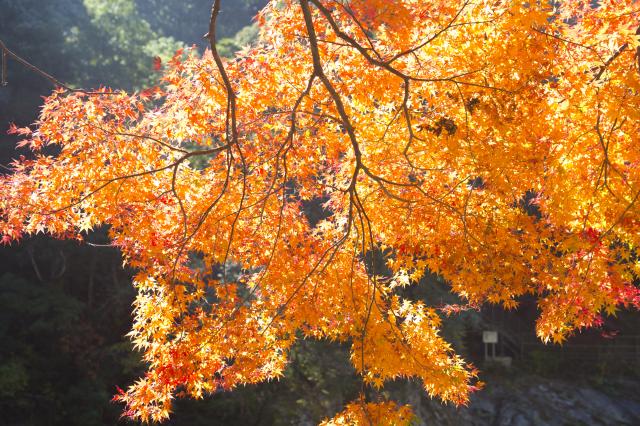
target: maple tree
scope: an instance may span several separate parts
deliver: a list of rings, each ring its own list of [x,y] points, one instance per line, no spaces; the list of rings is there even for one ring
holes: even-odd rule
[[[621,307],[640,307],[637,246],[640,242],[640,44],[640,3],[636,0],[533,2],[510,1],[308,0],[272,2],[258,15],[260,42],[224,62],[216,50],[216,23],[221,0],[214,1],[208,35],[211,49],[203,55],[179,51],[164,67],[163,85],[137,93],[75,90],[44,74],[59,88],[47,98],[35,128],[11,128],[36,155],[13,161],[11,172],[1,177],[0,230],[5,244],[40,231],[62,238],[79,238],[97,226],[108,225],[112,244],[121,249],[125,263],[137,269],[132,338],[149,366],[146,375],[115,398],[127,404],[126,415],[146,421],[167,419],[174,396],[202,397],[210,393],[281,377],[290,347],[300,338],[328,339],[351,344],[351,361],[366,383],[378,388],[397,377],[417,377],[429,394],[462,405],[479,385],[475,369],[458,357],[439,333],[440,311],[423,302],[400,297],[403,287],[415,285],[428,270],[443,276],[470,307],[489,301],[512,309],[521,295],[536,295],[540,312],[536,331],[543,340],[561,342],[574,330],[595,325]],[[408,423],[412,417],[409,408],[359,400],[326,424]],[[304,211],[309,202],[322,203],[322,218],[311,221]],[[28,63],[1,44],[5,57]],[[230,273],[231,264],[241,268],[240,275]],[[58,147],[54,156],[44,147]]]

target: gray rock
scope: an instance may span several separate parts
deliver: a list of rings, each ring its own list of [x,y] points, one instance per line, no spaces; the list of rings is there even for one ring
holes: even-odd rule
[[[411,404],[420,419],[418,424],[439,426],[543,426],[640,425],[640,381],[627,380],[619,386],[613,384],[610,389],[617,391],[616,395],[583,383],[574,383],[531,376],[520,376],[515,378],[495,377],[489,378],[487,388],[473,395],[469,406],[458,408],[425,397],[420,388],[413,384],[408,384],[401,392],[393,391],[393,395]]]

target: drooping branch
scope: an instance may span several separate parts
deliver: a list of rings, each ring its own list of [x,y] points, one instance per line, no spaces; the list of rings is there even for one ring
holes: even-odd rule
[[[321,0],[308,0],[318,8],[338,37],[354,48],[370,63],[375,66],[379,67],[400,78],[404,81],[410,80],[420,82],[448,82],[477,87],[484,88],[501,92],[511,93],[513,91],[503,88],[490,86],[488,85],[457,80],[459,78],[477,73],[485,68],[484,66],[474,70],[465,71],[454,75],[443,77],[424,77],[407,74],[392,66],[391,63],[401,57],[404,53],[397,57],[387,61],[372,57],[368,50],[352,37],[343,31],[338,24],[328,8],[322,4]],[[421,48],[432,42],[455,22],[458,16],[456,14],[456,18],[447,26],[437,33],[437,35],[427,40]],[[413,53],[415,51],[409,51],[405,54]],[[459,13],[463,12],[460,9]]]
[[[356,138],[355,131],[344,105],[340,96],[326,75],[323,68],[319,52],[317,36],[315,30],[308,0],[301,0],[300,2],[304,17],[306,27],[310,42],[310,48],[312,56],[314,72],[322,82],[332,98],[352,145],[356,162],[356,166],[352,180],[351,186],[355,186],[359,170],[362,166],[362,156],[359,145]]]
[[[225,89],[227,93],[228,102],[227,119],[227,140],[232,145],[236,145],[238,142],[237,117],[236,95],[217,48],[217,39],[216,34],[217,20],[221,6],[221,0],[215,0],[211,12],[208,32],[205,36],[209,41],[209,45],[212,55],[224,84]]]
[[[47,80],[56,88],[60,88],[67,92],[83,93],[87,95],[107,95],[112,94],[115,92],[107,91],[88,91],[83,89],[73,88],[67,84],[59,80],[45,71],[31,63],[8,48],[4,42],[0,39],[0,49],[2,52],[2,63],[1,84],[4,86],[8,84],[7,68],[8,58],[11,58],[31,71]]]

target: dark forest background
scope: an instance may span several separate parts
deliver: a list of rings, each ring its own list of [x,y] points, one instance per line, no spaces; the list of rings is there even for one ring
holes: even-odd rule
[[[96,230],[87,238],[94,246],[36,236],[9,247],[0,247],[0,425],[109,425],[131,423],[120,418],[122,407],[109,401],[119,386],[126,387],[145,371],[139,357],[125,336],[131,325],[131,304],[135,293],[130,282],[131,271],[124,269],[118,251],[109,247],[104,230]],[[156,83],[160,75],[153,66],[155,56],[166,60],[179,48],[193,46],[204,49],[211,0],[0,0],[0,38],[10,49],[75,88],[105,86],[137,91]],[[578,334],[563,347],[544,346],[534,338],[533,326],[537,312],[531,300],[523,300],[517,313],[490,306],[453,316],[445,320],[444,333],[463,356],[484,368],[483,379],[496,389],[528,390],[529,385],[562,380],[567,389],[599,389],[614,399],[627,398],[629,393],[639,393],[640,341],[637,314],[622,312],[615,318],[606,318],[602,328]],[[345,402],[356,398],[361,389],[348,360],[348,349],[323,342],[301,342],[291,354],[291,364],[283,380],[212,396],[202,401],[179,400],[169,425],[237,425],[314,424],[340,410]],[[16,139],[5,134],[11,121],[22,127],[36,121],[42,99],[52,88],[46,80],[10,60],[7,71],[7,85],[0,88],[0,173],[9,173],[6,167],[13,157],[29,153],[15,150]],[[258,32],[251,19],[267,0],[225,0],[219,22],[220,49],[226,57],[255,40]],[[464,424],[462,414],[452,409],[438,417],[437,402],[429,403],[415,384],[393,383],[386,392],[417,405],[438,424]],[[440,304],[455,302],[440,278],[431,275],[419,286],[408,290],[412,298],[428,298],[429,303]],[[513,363],[509,369],[498,363],[485,363],[481,333],[488,329],[500,331],[497,354]],[[367,391],[370,399],[382,396]],[[482,420],[480,409],[472,417]]]

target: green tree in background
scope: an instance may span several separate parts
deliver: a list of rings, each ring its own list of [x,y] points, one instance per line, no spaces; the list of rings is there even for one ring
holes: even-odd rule
[[[106,86],[131,90],[155,83],[154,58],[168,59],[179,48],[201,43],[208,23],[209,0],[176,1],[152,0],[0,0],[0,38],[13,50],[61,80],[79,87]],[[3,127],[8,122],[15,121],[27,124],[35,119],[42,96],[50,90],[50,83],[11,61],[8,65],[8,86],[0,90],[0,115]],[[251,19],[267,0],[238,0],[225,3],[220,27],[221,49],[226,56],[257,38],[257,29],[251,25]],[[0,158],[6,157],[1,153],[10,151],[1,149]]]
[[[77,68],[70,65],[73,59],[67,39],[67,29],[81,22],[87,22],[87,16],[81,0],[51,0],[47,1],[35,0],[0,0],[0,38],[15,51],[28,58],[36,65],[66,81],[78,81]],[[7,86],[0,88],[0,135],[4,134],[9,121],[17,121],[28,120],[25,124],[34,119],[41,101],[40,97],[51,89],[48,82],[35,74],[27,72],[18,64],[11,61],[8,65]],[[9,152],[4,145],[2,152]]]
[[[0,0],[0,37],[10,48],[60,80],[79,87],[97,86],[101,85],[130,90],[151,84],[157,76],[153,71],[153,59],[157,56],[166,59],[184,44],[153,30],[150,24],[138,11],[134,0],[16,0]],[[35,119],[42,96],[51,90],[49,82],[23,68],[20,64],[10,61],[8,65],[7,86],[0,89],[0,108],[1,126],[7,126],[8,122],[28,124]],[[10,151],[3,147],[0,158],[6,158],[2,154]]]
[[[153,70],[153,57],[167,59],[184,44],[153,29],[151,25],[139,11],[134,0],[83,0],[88,19],[78,23],[66,31],[66,42],[68,47],[73,50],[74,66],[82,70],[75,80],[81,85],[87,87],[103,85],[112,87],[130,89],[152,84],[155,77]]]
[[[154,29],[182,41],[188,45],[198,45],[203,46],[203,36],[208,29],[209,13],[212,4],[211,0],[192,0],[188,1],[174,0],[136,0],[140,13],[147,18]],[[233,0],[223,2],[217,29],[218,39],[233,38],[237,32],[249,24],[252,17],[263,7],[267,4],[268,0]]]

